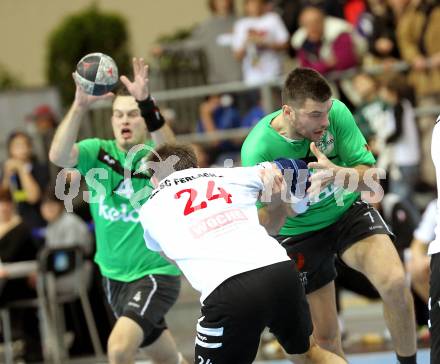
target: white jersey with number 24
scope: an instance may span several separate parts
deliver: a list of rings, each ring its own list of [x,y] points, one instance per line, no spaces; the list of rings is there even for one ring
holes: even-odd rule
[[[140,210],[140,220],[144,229],[144,238],[149,249],[163,252],[178,265],[194,288],[201,292],[201,302],[218,286],[229,277],[268,265],[289,260],[285,250],[275,239],[269,236],[263,226],[259,224],[256,202],[263,185],[259,174],[260,166],[253,167],[189,169],[176,172],[161,181],[150,197]]]

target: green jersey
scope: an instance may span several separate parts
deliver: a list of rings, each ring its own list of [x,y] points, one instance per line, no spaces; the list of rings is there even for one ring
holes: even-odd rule
[[[152,189],[148,177],[144,174],[135,172],[141,168],[148,151],[144,149],[138,152],[131,158],[117,147],[115,140],[87,139],[77,143],[79,154],[77,168],[86,179],[89,192],[89,203],[95,226],[97,248],[95,258],[95,262],[99,265],[102,275],[111,279],[126,282],[133,281],[149,274],[156,274],[179,275],[179,270],[156,252],[150,251],[146,246],[143,235],[143,229],[139,221],[139,208],[149,196]]]
[[[371,165],[376,162],[351,113],[345,105],[339,100],[334,100],[329,113],[329,127],[316,146],[335,164],[341,166]],[[316,161],[316,159],[310,150],[310,140],[290,140],[282,136],[272,128],[271,121],[280,114],[282,110],[278,110],[262,119],[248,135],[242,147],[241,154],[242,162],[244,166],[254,165],[264,161],[271,161],[281,157],[286,158],[301,159],[307,162]],[[317,198],[312,201],[310,207],[306,212],[295,217],[289,217],[280,231],[281,235],[296,235],[307,232],[319,230],[336,222],[359,196],[359,192],[349,192],[341,188],[337,188],[332,184],[326,187]]]

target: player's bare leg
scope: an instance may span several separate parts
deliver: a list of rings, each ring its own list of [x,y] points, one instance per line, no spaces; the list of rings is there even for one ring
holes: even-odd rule
[[[289,359],[296,364],[347,364],[347,361],[342,358],[341,357],[318,346],[312,335],[310,338],[310,347],[307,353],[300,355],[288,355],[288,359]]]
[[[311,352],[319,354],[321,352],[329,353],[330,357],[335,357],[335,363],[346,363],[345,357],[342,348],[341,335],[339,330],[338,315],[336,308],[336,299],[334,282],[330,282],[323,287],[307,295],[307,299],[312,317],[313,325],[313,341],[310,342]],[[310,353],[291,356],[296,364],[314,363],[310,358]],[[319,347],[319,351],[315,350]],[[331,360],[329,363],[333,363]]]
[[[147,347],[142,349],[142,351],[148,354],[155,364],[189,364],[178,351],[174,340],[169,330],[164,330],[159,338],[153,343]]]
[[[345,358],[342,347],[341,337],[338,320],[338,314],[337,314],[334,282],[333,281],[306,296],[309,304],[314,330],[313,335],[314,339],[319,346],[337,355],[342,358]]]
[[[120,317],[117,321],[110,335],[108,342],[108,356],[110,364],[134,364],[135,358],[144,336],[142,329],[135,321],[127,317]],[[176,346],[168,330],[165,330],[159,338],[154,343],[150,345],[151,351],[144,349],[151,357],[154,364],[187,364],[177,351]]]
[[[406,283],[405,274],[403,267],[396,250],[393,244],[388,236],[384,234],[377,234],[360,241],[349,248],[343,253],[342,258],[347,265],[361,272],[371,281],[382,297],[384,306],[384,317],[388,328],[391,334],[396,353],[400,356],[407,357],[414,355],[416,351],[416,336],[415,317],[412,297],[409,288]]]
[[[113,328],[107,343],[107,347],[108,357],[110,364],[133,364],[134,362],[137,351],[143,340],[143,332],[141,327],[133,320],[127,317],[120,317]]]

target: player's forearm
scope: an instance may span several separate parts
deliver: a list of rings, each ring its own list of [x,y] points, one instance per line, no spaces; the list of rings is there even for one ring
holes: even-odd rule
[[[164,124],[161,128],[153,132],[151,132],[151,137],[154,142],[156,147],[157,147],[165,143],[171,143],[175,142],[175,137],[174,133],[170,127],[166,124]]]
[[[49,158],[51,162],[60,167],[72,167],[76,165],[77,159],[77,151],[74,146],[77,139],[81,122],[86,111],[86,109],[73,104],[69,111],[66,115],[57,129],[53,139],[49,153]]]
[[[260,224],[266,229],[269,234],[273,236],[278,234],[280,229],[282,227],[287,216],[287,211],[284,205],[278,205],[278,208],[271,208],[268,206],[261,207],[258,211],[258,215]]]
[[[137,100],[137,103],[141,113],[141,115],[145,122],[152,139],[157,147],[158,146],[165,143],[171,143],[175,141],[175,136],[171,128],[167,125],[163,116],[160,112],[159,108],[150,94],[146,99],[141,101]]]

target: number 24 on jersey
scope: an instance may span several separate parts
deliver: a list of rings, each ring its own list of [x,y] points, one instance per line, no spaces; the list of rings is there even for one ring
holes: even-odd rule
[[[221,187],[217,187],[218,193],[214,194],[215,186],[215,181],[209,180],[207,186],[206,197],[207,201],[201,201],[199,204],[195,205],[194,204],[198,194],[197,190],[191,188],[185,189],[178,191],[175,195],[175,199],[180,199],[184,193],[189,194],[187,202],[184,209],[184,217],[198,210],[204,209],[208,207],[208,202],[218,199],[224,199],[227,204],[232,203],[232,195],[227,192]]]

